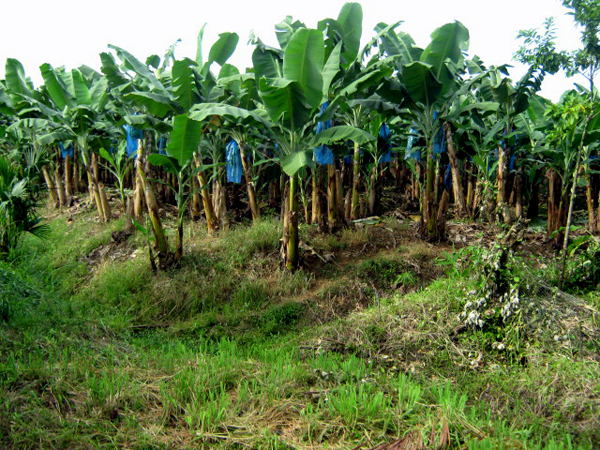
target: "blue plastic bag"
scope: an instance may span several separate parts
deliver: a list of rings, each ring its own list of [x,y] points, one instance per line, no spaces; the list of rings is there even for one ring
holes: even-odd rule
[[[332,151],[329,147],[325,145],[320,146],[315,148],[314,151],[315,160],[318,165],[334,165],[334,156]],[[331,127],[332,123],[331,119],[326,121],[317,123],[316,134]],[[320,112],[321,114],[326,110],[330,103],[326,102],[320,107]]]
[[[61,150],[61,155],[62,159],[66,159],[67,155],[71,158],[73,158],[74,154],[73,144],[70,144],[65,148],[63,143],[61,142],[60,141],[59,146]]]
[[[418,135],[418,131],[414,128],[410,128],[410,133],[408,137],[406,150],[405,153],[405,159],[414,159],[418,162],[421,162],[421,153],[419,149],[413,151],[413,146],[419,139]]]
[[[123,127],[126,132],[126,140],[127,142],[126,151],[129,158],[133,155],[137,155],[138,145],[138,140],[143,138],[143,130],[140,130],[126,123]]]
[[[378,164],[388,163],[392,160],[391,145],[392,134],[390,128],[386,123],[382,123],[380,127],[378,138],[378,144],[379,150],[384,152],[380,158],[379,158]]]
[[[232,182],[237,184],[241,184],[242,175],[243,169],[240,151],[238,144],[233,138],[226,146],[226,161],[227,181]]]

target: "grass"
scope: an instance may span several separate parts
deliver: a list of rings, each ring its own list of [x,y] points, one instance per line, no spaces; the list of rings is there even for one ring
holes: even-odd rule
[[[109,235],[123,225],[115,221],[106,231],[84,214],[70,225],[61,216],[51,223],[51,241],[26,240],[22,257],[11,265],[0,265],[3,293],[11,291],[11,320],[0,326],[0,448],[7,448],[266,449],[367,448],[406,436],[432,448],[449,440],[451,448],[485,449],[506,448],[594,449],[599,444],[600,363],[592,357],[596,347],[525,346],[526,365],[487,348],[477,333],[455,333],[467,293],[474,288],[475,279],[458,275],[434,279],[442,269],[433,267],[435,253],[429,246],[400,239],[394,248],[361,253],[378,235],[371,229],[348,230],[330,242],[318,243],[307,228],[302,230],[318,252],[337,252],[340,268],[323,273],[308,266],[292,275],[277,269],[278,223],[264,220],[255,227],[235,227],[210,240],[196,223],[188,227],[186,254],[181,269],[152,275],[138,235],[111,249],[107,256],[90,262],[90,255],[111,245]],[[380,292],[380,301],[358,302],[351,290],[364,285]],[[336,297],[345,302],[345,310],[325,319],[319,305]],[[597,294],[589,293],[589,302],[597,302]],[[342,259],[351,250],[356,257]]]

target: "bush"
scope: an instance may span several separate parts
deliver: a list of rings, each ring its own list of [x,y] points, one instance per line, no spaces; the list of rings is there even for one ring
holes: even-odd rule
[[[47,231],[47,227],[41,223],[41,219],[34,213],[37,205],[37,200],[33,192],[32,180],[21,177],[16,167],[6,157],[0,157],[0,257],[7,257],[16,247],[23,233],[30,233],[42,237]]]

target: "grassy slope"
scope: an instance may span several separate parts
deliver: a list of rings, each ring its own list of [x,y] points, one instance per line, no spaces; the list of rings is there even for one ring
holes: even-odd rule
[[[321,238],[304,229],[308,266],[292,276],[277,270],[278,225],[267,221],[253,228],[238,227],[211,241],[198,224],[188,227],[188,253],[180,270],[152,275],[139,235],[122,244],[111,243],[111,233],[122,226],[118,221],[102,227],[84,213],[73,223],[60,216],[51,223],[53,237],[47,242],[28,240],[22,258],[12,266],[0,266],[0,282],[21,288],[8,290],[14,311],[11,323],[0,327],[0,448],[257,448],[261,449],[370,447],[406,435],[433,448],[448,438],[452,448],[593,448],[600,445],[599,418],[600,367],[592,351],[563,347],[528,346],[521,352],[526,364],[488,350],[476,334],[453,335],[466,293],[474,286],[471,277],[440,278],[421,290],[440,270],[431,263],[438,250],[410,239],[405,225],[389,222],[384,229],[368,228],[344,232],[342,236]],[[309,256],[313,249],[320,255],[335,254],[337,263],[323,264],[317,256]]]

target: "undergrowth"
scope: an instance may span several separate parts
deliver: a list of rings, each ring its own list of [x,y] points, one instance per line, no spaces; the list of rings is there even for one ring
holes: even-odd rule
[[[315,243],[316,252],[354,252],[354,258],[337,257],[338,266],[323,275],[307,267],[291,275],[278,269],[278,223],[266,220],[253,227],[238,226],[209,239],[198,224],[191,224],[185,237],[189,244],[180,269],[153,275],[137,234],[122,243],[111,242],[111,233],[123,225],[114,221],[106,230],[85,214],[68,224],[61,216],[51,223],[52,237],[44,243],[26,239],[22,256],[10,266],[0,265],[0,292],[10,292],[8,322],[0,325],[0,448],[228,448],[287,449],[371,447],[409,435],[431,449],[448,441],[450,448],[473,449],[511,448],[590,449],[600,445],[598,400],[600,369],[593,348],[557,344],[549,348],[541,341],[525,344],[517,359],[487,344],[482,331],[465,332],[459,316],[478,280],[461,269],[431,282],[433,250],[406,239],[380,253],[362,253],[374,236],[364,229],[344,231],[336,245],[332,240]],[[320,305],[335,296],[345,296],[354,286],[370,288],[369,301],[358,304],[319,326],[315,325]],[[598,329],[597,317],[580,324]],[[331,283],[332,272],[343,276],[337,285]],[[592,290],[587,298],[593,306],[598,297]]]

